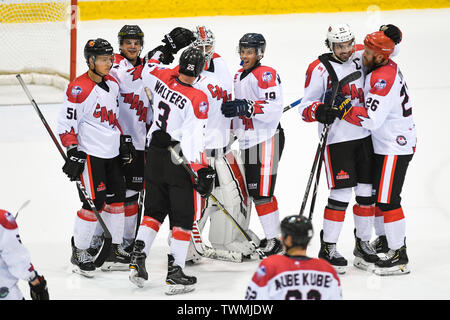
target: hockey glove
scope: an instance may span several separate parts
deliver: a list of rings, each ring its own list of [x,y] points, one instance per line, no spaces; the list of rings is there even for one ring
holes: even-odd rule
[[[67,150],[67,158],[65,163],[62,169],[65,174],[70,178],[70,181],[74,181],[80,178],[80,176],[84,169],[86,158],[87,157],[86,153],[82,151],[78,151],[76,146],[75,146]]]
[[[47,285],[47,283],[44,277],[36,274],[36,278],[31,281],[29,281],[30,291],[30,295],[33,301],[34,300],[49,300],[49,295]],[[38,282],[36,285],[36,280],[38,280]],[[31,283],[33,282],[34,284]]]
[[[230,118],[237,116],[244,116],[248,118],[252,117],[252,116],[254,112],[254,101],[253,101],[246,99],[237,99],[231,101],[223,102],[221,108],[222,113],[225,117]]]
[[[383,25],[380,27],[380,31],[383,31],[385,35],[391,39],[396,45],[400,43],[402,39],[402,33],[398,27],[394,25],[390,24],[386,24],[388,25]]]
[[[206,198],[207,197],[211,194],[214,184],[216,173],[214,169],[212,167],[208,166],[209,167],[202,168],[197,171],[197,175],[198,177],[197,182],[194,186],[195,189],[200,193],[202,197]]]
[[[167,49],[173,54],[175,54],[181,49],[189,45],[194,42],[196,38],[194,34],[191,30],[185,28],[179,27],[175,27],[170,33],[165,35],[163,41],[166,45]]]
[[[336,110],[336,116],[341,120],[345,118],[345,117],[350,111],[352,107],[351,101],[342,94],[338,92],[335,99],[334,104],[335,105],[331,108]]]
[[[120,143],[119,152],[122,162],[123,165],[126,165],[132,163],[132,161],[136,158],[137,154],[134,146],[132,142],[132,137],[128,135],[121,135],[120,138]]]
[[[154,59],[159,61],[164,64],[168,65],[174,61],[174,57],[167,45],[160,45],[147,53],[144,64],[145,63],[151,59]],[[157,56],[156,54],[157,52],[161,53]]]
[[[321,103],[322,104],[318,104],[315,110],[315,117],[318,122],[325,124],[332,124],[337,116],[337,110],[332,108],[329,104],[325,104]]]

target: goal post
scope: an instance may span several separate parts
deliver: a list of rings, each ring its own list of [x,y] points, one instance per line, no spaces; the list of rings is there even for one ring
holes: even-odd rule
[[[25,81],[30,84],[54,86],[63,90],[68,82],[74,79],[76,75],[77,20],[78,12],[77,0],[0,0],[0,59],[0,85],[17,85],[17,80],[14,75],[20,73]]]

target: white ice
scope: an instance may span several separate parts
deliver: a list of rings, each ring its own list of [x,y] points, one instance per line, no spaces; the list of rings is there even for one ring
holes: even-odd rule
[[[198,24],[203,24],[213,29],[217,40],[216,51],[224,57],[233,73],[240,67],[236,49],[239,38],[246,32],[260,32],[267,39],[267,48],[263,63],[275,68],[281,76],[286,105],[302,96],[305,71],[309,63],[326,50],[323,43],[329,23],[347,22],[353,27],[358,41],[384,23],[394,23],[403,30],[403,39],[400,52],[394,60],[398,63],[409,86],[418,136],[417,151],[408,170],[402,195],[407,227],[407,244],[412,274],[395,277],[379,277],[353,267],[353,217],[349,209],[337,248],[349,261],[348,272],[341,277],[344,299],[450,299],[450,219],[448,182],[450,178],[450,154],[447,140],[450,111],[448,107],[450,63],[448,57],[450,46],[450,9],[437,10],[373,11],[354,13],[298,14],[271,16],[216,17],[173,19],[80,22],[79,35],[78,74],[86,70],[81,48],[88,38],[104,37],[117,47],[117,32],[125,24],[139,24],[145,33],[145,51],[157,46],[162,36],[176,26],[193,28]],[[88,279],[71,272],[70,256],[71,252],[70,243],[75,215],[80,206],[75,184],[69,181],[61,171],[63,161],[35,111],[29,104],[0,107],[0,207],[14,213],[27,198],[32,202],[17,216],[22,241],[30,250],[35,267],[47,278],[51,299],[167,299],[163,292],[167,265],[167,221],[163,225],[147,261],[150,280],[143,289],[136,288],[128,281],[128,272],[96,272],[94,279]],[[318,141],[316,125],[303,122],[296,110],[291,110],[282,116],[281,122],[286,134],[286,145],[280,165],[276,189],[281,217],[298,213]],[[203,299],[222,300],[243,298],[247,284],[259,262],[253,261],[239,264],[203,259],[199,265],[186,268],[186,273],[198,276],[198,284],[195,291],[186,295],[174,296],[169,299]],[[309,255],[316,256],[319,248],[319,237],[328,190],[322,174],[314,215],[315,235],[308,251]],[[52,129],[56,130],[56,119],[60,106],[42,104],[40,108]],[[250,227],[260,236],[264,235],[254,210]],[[1,100],[12,94],[26,96],[18,86],[15,93],[2,93]],[[28,299],[28,285],[21,280],[20,286]]]

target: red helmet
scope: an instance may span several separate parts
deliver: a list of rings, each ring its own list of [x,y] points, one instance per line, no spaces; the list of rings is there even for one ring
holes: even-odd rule
[[[389,37],[387,37],[383,31],[379,31],[366,35],[364,42],[364,46],[374,51],[378,55],[383,55],[384,59],[388,59],[391,54],[392,54],[394,50],[395,44]]]

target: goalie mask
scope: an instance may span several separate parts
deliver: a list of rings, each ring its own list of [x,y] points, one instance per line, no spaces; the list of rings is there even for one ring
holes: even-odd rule
[[[355,37],[348,24],[335,24],[330,26],[329,27],[327,33],[327,37],[325,41],[326,46],[333,52],[333,56],[337,59],[342,62],[349,60],[356,50],[355,45]],[[352,53],[349,58],[344,61],[336,54],[335,49],[335,44],[341,44],[352,41],[350,44],[352,49]]]
[[[193,32],[195,36],[196,40],[192,44],[191,46],[196,48],[200,50],[203,54],[205,58],[205,70],[209,70],[211,60],[213,56],[215,47],[215,38],[213,32],[209,29],[204,26],[197,26],[195,31]]]

